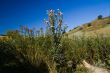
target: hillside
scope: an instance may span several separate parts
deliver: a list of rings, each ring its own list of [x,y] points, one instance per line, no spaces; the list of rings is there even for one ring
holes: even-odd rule
[[[106,18],[98,19],[97,19],[91,22],[84,24],[73,29],[67,33],[69,38],[73,37],[74,35],[79,36],[83,35],[88,36],[92,36],[98,34],[102,34],[106,35],[110,34],[110,17],[104,17]]]

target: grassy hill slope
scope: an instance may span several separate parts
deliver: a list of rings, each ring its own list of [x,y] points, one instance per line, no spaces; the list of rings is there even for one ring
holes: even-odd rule
[[[110,17],[104,17],[106,18],[98,19],[97,19],[89,23],[84,24],[81,26],[79,26],[75,28],[67,33],[69,38],[72,38],[74,35],[79,36],[83,35],[88,36],[92,36],[98,34],[102,34],[106,35],[110,34]]]

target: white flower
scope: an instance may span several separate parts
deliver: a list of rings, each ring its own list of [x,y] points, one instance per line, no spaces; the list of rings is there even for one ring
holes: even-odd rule
[[[61,13],[60,11],[60,15],[63,15],[62,11]]]
[[[47,23],[50,21],[45,21]]]
[[[51,12],[49,13],[53,12],[52,8],[49,12]]]

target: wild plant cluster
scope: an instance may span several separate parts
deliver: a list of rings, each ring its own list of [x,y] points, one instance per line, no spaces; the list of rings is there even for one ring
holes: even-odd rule
[[[87,73],[86,70],[87,69],[81,68],[80,63],[81,65],[82,60],[86,60],[90,63],[97,66],[106,68],[110,69],[110,35],[106,36],[106,37],[102,35],[98,35],[94,37],[90,37],[80,36],[82,37],[73,36],[73,38],[71,38],[65,37],[65,33],[67,28],[68,27],[63,25],[63,13],[58,9],[57,11],[51,10],[48,11],[48,20],[44,19],[44,22],[46,26],[46,30],[45,34],[42,28],[36,32],[35,29],[29,29],[28,27],[24,26],[20,26],[20,29],[15,31],[8,32],[7,35],[12,39],[10,39],[6,41],[0,41],[0,73],[5,73],[5,71],[16,73]]]

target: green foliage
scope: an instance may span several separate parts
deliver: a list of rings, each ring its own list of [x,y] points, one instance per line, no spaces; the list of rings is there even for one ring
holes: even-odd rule
[[[80,62],[84,59],[88,60],[91,64],[96,65],[98,63],[99,63],[98,67],[100,65],[101,67],[101,64],[106,64],[102,66],[105,66],[106,68],[110,68],[109,61],[110,59],[108,55],[110,55],[110,48],[109,50],[110,46],[110,39],[109,35],[108,38],[106,35],[106,37],[102,35],[98,35],[95,37],[85,37],[83,36],[79,38],[80,37],[75,37],[72,39],[63,39],[63,43],[65,46],[63,47],[67,46],[65,47],[68,48],[65,52],[66,56],[67,59],[72,60],[73,60],[73,61],[76,65],[80,63],[82,63]],[[101,60],[101,63],[98,62]]]
[[[100,15],[99,14],[98,19],[102,19],[103,17],[104,16]]]
[[[106,68],[110,69],[110,37],[108,36],[99,35],[92,37],[84,37],[86,36],[78,37],[75,36],[71,39],[67,38],[63,38],[60,40],[60,44],[58,45],[53,49],[53,44],[51,43],[52,39],[52,37],[51,36],[47,36],[43,37],[42,36],[36,37],[26,37],[24,38],[23,36],[16,34],[14,34],[14,36],[11,40],[4,42],[8,44],[5,44],[3,44],[2,40],[0,44],[1,49],[0,50],[1,51],[3,51],[3,49],[2,47],[5,47],[5,45],[9,44],[8,45],[5,49],[6,49],[10,51],[10,53],[18,55],[18,59],[20,63],[30,64],[36,66],[41,66],[38,64],[46,63],[48,65],[49,71],[53,72],[54,73],[56,72],[56,68],[59,73],[64,71],[68,73],[67,68],[68,70],[67,63],[69,61],[73,61],[73,65],[72,69],[69,70],[74,71],[76,72],[74,73],[78,73],[82,72],[86,73],[86,70],[85,70],[76,66],[79,64],[81,64],[82,60],[85,59],[90,63],[97,66]],[[11,47],[9,50],[8,46],[9,47]],[[11,46],[13,46],[12,48]],[[21,61],[22,60],[24,61]],[[4,51],[5,52],[5,50]]]
[[[31,39],[27,38],[24,39],[22,36],[22,38],[20,37],[18,38],[14,38],[11,40],[5,42],[1,41],[0,42],[0,65],[1,63],[0,70],[1,68],[0,72],[4,72],[5,69],[9,69],[9,70],[13,72],[14,70],[17,71],[18,71],[17,73],[20,73],[23,71],[20,72],[18,70],[19,69],[21,69],[23,65],[23,70],[26,72],[32,73],[36,72],[41,73],[47,73],[49,69],[49,72],[54,73],[55,73],[56,69],[55,71],[54,60],[53,62],[52,57],[47,50],[44,49],[44,47],[45,45],[46,47],[51,46],[49,45],[48,45],[46,46],[46,43],[45,44],[41,42],[44,42],[44,39],[48,40],[48,39],[41,37],[35,38],[34,41],[35,39],[35,44],[34,44],[28,41],[31,41]],[[14,66],[12,67],[16,69],[13,69],[11,70],[10,67]],[[44,45],[43,48],[42,45]],[[17,36],[19,35],[14,35]],[[8,68],[7,66],[8,64]],[[1,69],[2,68],[4,69]],[[7,70],[6,71],[7,73]]]

